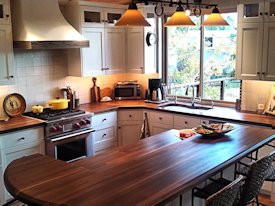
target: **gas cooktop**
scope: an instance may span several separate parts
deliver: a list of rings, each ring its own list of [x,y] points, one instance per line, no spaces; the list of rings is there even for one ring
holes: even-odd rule
[[[31,117],[49,121],[56,120],[60,119],[74,116],[82,114],[85,114],[85,111],[81,110],[73,109],[55,110],[52,110],[48,108],[47,108],[43,110],[43,113],[38,113],[38,114],[31,112],[27,112],[23,114],[23,115]]]

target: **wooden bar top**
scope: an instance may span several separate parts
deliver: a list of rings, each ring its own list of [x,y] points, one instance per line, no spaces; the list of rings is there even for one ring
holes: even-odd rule
[[[19,117],[13,117],[8,119],[10,120],[6,121],[1,121],[0,124],[0,134],[6,133],[9,132],[17,131],[17,130],[29,128],[37,126],[42,126],[44,123],[44,121],[37,119],[21,116]]]
[[[275,138],[274,130],[257,127],[245,126],[236,125],[236,129],[223,136],[212,138],[205,138],[199,135],[183,140],[179,140],[177,130],[171,130],[142,140],[134,144],[112,150],[108,153],[88,158],[72,163],[65,163],[59,160],[55,160],[49,157],[37,154],[19,159],[12,162],[7,168],[4,175],[5,184],[9,192],[17,198],[26,202],[39,205],[78,205],[85,206],[98,205],[102,206],[119,205],[154,205],[168,201],[182,193],[189,190],[202,181],[232,164],[244,156],[267,143]]]

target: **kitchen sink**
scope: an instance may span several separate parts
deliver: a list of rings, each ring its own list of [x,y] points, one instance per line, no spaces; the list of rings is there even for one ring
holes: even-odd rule
[[[174,111],[185,112],[201,112],[206,111],[213,108],[209,107],[211,106],[206,107],[208,106],[196,105],[187,104],[173,103],[167,103],[169,104],[165,104],[158,107],[166,110]]]

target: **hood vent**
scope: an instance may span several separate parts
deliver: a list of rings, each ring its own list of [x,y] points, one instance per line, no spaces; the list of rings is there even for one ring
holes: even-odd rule
[[[74,48],[89,47],[89,41],[87,40],[75,29],[66,21],[61,12],[59,7],[58,0],[11,0],[13,34],[14,46],[15,49],[59,49]]]

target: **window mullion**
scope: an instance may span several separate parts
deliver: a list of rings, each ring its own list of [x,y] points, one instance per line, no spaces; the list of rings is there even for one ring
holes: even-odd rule
[[[204,60],[203,62],[204,54],[204,29],[201,25],[200,30],[200,75],[199,82],[200,80],[199,92],[199,96],[203,98],[204,96],[203,92],[204,88],[203,90],[204,84],[204,74],[203,70],[204,66],[203,64]],[[205,21],[204,20],[204,15],[201,15],[201,22]]]

